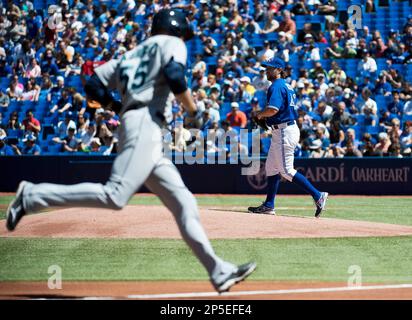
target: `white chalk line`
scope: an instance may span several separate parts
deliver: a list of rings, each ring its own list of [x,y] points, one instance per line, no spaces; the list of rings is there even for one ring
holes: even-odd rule
[[[220,297],[248,296],[259,295],[276,295],[289,294],[312,293],[319,293],[342,292],[375,290],[398,289],[412,288],[412,284],[399,284],[397,285],[385,285],[363,286],[330,287],[322,288],[287,289],[277,290],[242,291],[228,292],[220,294],[216,292],[204,292],[182,293],[153,294],[129,295],[126,297],[129,299],[167,299],[190,298]]]

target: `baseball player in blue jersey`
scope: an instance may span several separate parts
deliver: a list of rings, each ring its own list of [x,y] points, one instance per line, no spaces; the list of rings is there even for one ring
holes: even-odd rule
[[[275,214],[275,199],[278,189],[281,175],[285,179],[298,185],[313,197],[316,205],[315,217],[319,217],[326,204],[328,193],[319,191],[301,174],[294,169],[294,151],[299,141],[300,131],[296,123],[297,115],[295,109],[296,95],[293,89],[284,79],[284,72],[285,64],[283,60],[275,57],[261,64],[266,68],[267,77],[272,83],[267,92],[267,105],[265,109],[256,115],[258,123],[266,122],[266,126],[272,129],[272,139],[265,166],[266,173],[268,180],[267,198],[259,207],[249,207],[248,211],[252,213],[261,214]]]
[[[106,184],[86,183],[71,185],[59,185],[46,183],[36,184],[24,181],[20,183],[15,198],[7,209],[7,227],[11,232],[26,213],[34,213],[53,206],[68,207],[94,207],[121,210],[133,195],[143,184],[160,198],[173,214],[184,239],[208,272],[212,284],[218,292],[227,291],[235,284],[243,280],[255,270],[256,266],[254,262],[236,266],[219,258],[215,253],[200,222],[196,200],[184,184],[178,171],[171,161],[163,155],[161,129],[165,119],[171,119],[171,106],[174,95],[192,117],[197,115],[196,107],[186,83],[185,74],[187,51],[184,41],[190,39],[193,34],[190,24],[184,13],[176,9],[163,9],[154,16],[150,37],[132,50],[125,53],[121,59],[114,59],[95,69],[95,73],[85,85],[85,89],[88,99],[97,101],[103,105],[119,106],[113,99],[108,89],[117,90],[121,97],[121,125],[119,135],[119,151],[112,168],[111,176]]]

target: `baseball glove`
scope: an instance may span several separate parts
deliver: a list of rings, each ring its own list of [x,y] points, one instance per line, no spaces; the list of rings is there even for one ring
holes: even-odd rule
[[[253,123],[255,123],[261,128],[266,131],[269,130],[269,127],[266,122],[266,119],[262,118],[264,119],[258,119],[256,116],[251,119],[255,122]]]

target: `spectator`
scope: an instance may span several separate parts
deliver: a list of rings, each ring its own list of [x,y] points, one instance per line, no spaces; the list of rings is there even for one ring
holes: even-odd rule
[[[19,83],[14,78],[10,83],[9,87],[7,88],[6,92],[8,95],[10,100],[14,101],[18,100],[17,101],[21,100],[22,95],[24,90],[24,86]]]
[[[46,91],[47,93],[48,94],[53,86],[53,84],[50,79],[50,77],[47,73],[42,76],[41,87],[41,91]]]
[[[317,76],[317,83],[316,83],[319,88],[320,92],[320,95],[323,96],[325,95],[326,91],[329,87],[327,83],[325,81],[325,75],[322,73],[318,73]],[[331,109],[330,111],[332,111]]]
[[[1,134],[0,135],[0,156],[8,156],[15,155],[15,150],[14,152],[13,148],[6,144],[7,138],[7,137],[5,133]],[[2,130],[1,128],[0,130]]]
[[[379,76],[377,81],[376,82],[375,88],[374,92],[377,94],[386,96],[390,96],[392,93],[393,88],[387,80],[387,76],[383,73],[382,72]]]
[[[337,61],[332,61],[331,66],[331,68],[327,75],[328,78],[330,82],[332,82],[336,85],[341,85],[341,86],[345,84],[347,77],[345,71],[343,71],[340,67],[336,62]]]
[[[76,129],[72,127],[68,127],[67,131],[67,135],[62,139],[58,138],[60,137],[53,138],[54,143],[59,143],[62,145],[61,152],[71,153],[79,151],[78,150],[78,149],[80,142],[76,137],[75,135],[76,131]]]
[[[82,151],[87,152],[89,149],[94,137],[96,136],[96,131],[97,133],[96,127],[96,123],[91,121],[87,127],[86,131],[82,130],[78,130],[78,132],[76,135],[77,140],[80,141],[79,150],[80,151]]]
[[[59,114],[60,114],[72,108],[72,98],[69,89],[65,89],[63,90],[60,98],[54,106],[50,109],[50,113],[52,114],[56,112],[57,110]]]
[[[321,63],[320,62],[316,62],[314,65],[314,68],[310,69],[309,72],[309,78],[312,79],[317,79],[319,74],[323,74],[326,80],[328,75],[327,71],[323,68]]]
[[[309,144],[309,148],[311,151],[309,157],[310,158],[322,158],[326,157],[327,153],[322,147],[322,141],[318,139],[315,140],[314,139],[310,145]]]
[[[358,158],[362,157],[362,152],[356,147],[355,146],[353,142],[349,140],[344,148],[345,154],[344,152],[344,157],[358,157]]]
[[[17,111],[15,111],[11,113],[9,120],[6,126],[6,129],[17,130],[19,130],[23,128],[22,124],[18,121],[18,115]]]
[[[379,124],[379,120],[378,116],[373,114],[370,108],[365,108],[363,113],[364,113],[365,118],[364,120],[364,124],[362,125],[369,126],[376,126]]]
[[[28,133],[22,141],[24,144],[24,146],[21,151],[20,151],[18,147],[14,146],[14,148],[15,152],[19,155],[34,155],[36,156],[41,154],[41,149],[36,143],[37,138],[35,137],[37,136],[32,133]]]
[[[12,70],[10,66],[6,63],[6,61],[5,56],[4,58],[0,58],[0,77],[6,77],[12,74]]]
[[[40,86],[36,84],[35,79],[33,78],[26,83],[25,89],[21,96],[21,100],[24,101],[38,101],[40,92]]]
[[[209,113],[210,119],[211,117],[212,122],[219,122],[220,120],[220,114],[218,110],[213,107],[213,101],[209,99],[205,99],[205,110],[203,111],[207,111]]]
[[[296,25],[294,21],[292,20],[290,12],[287,10],[283,10],[282,15],[283,19],[279,26],[278,31],[282,31],[289,34],[294,35],[296,34]]]
[[[303,26],[303,27],[302,31],[299,32],[297,38],[297,42],[302,43],[306,42],[305,41],[305,36],[309,34],[311,35],[313,39],[317,40],[315,31],[312,30],[312,24],[310,23],[305,23]]]
[[[358,139],[356,139],[356,133],[354,129],[352,128],[348,128],[345,135],[345,138],[342,142],[337,145],[342,148],[343,148],[349,143],[351,143],[356,149],[359,147],[360,143]]]
[[[240,79],[241,84],[240,88],[241,94],[241,100],[248,103],[251,102],[256,90],[252,84],[251,83],[251,79],[247,76],[245,76]]]
[[[246,114],[242,111],[239,110],[239,104],[236,102],[232,102],[231,105],[231,112],[230,112],[226,115],[226,119],[229,123],[231,127],[236,127],[245,128],[247,124],[247,119]]]
[[[279,23],[278,21],[274,19],[274,13],[269,11],[266,18],[263,28],[261,31],[262,34],[266,34],[274,32],[279,29]],[[285,32],[287,31],[283,30],[281,31],[285,31]]]
[[[392,101],[388,104],[387,109],[391,114],[399,118],[401,118],[402,114],[402,112],[404,109],[404,105],[402,101],[400,99],[400,95],[398,91],[393,91],[392,94]]]
[[[0,89],[0,110],[5,110],[2,108],[7,108],[10,102],[10,98],[9,97],[6,93],[1,87]]]
[[[25,73],[25,77],[28,78],[36,78],[41,76],[41,68],[38,63],[36,59],[37,58],[32,58],[29,66],[26,68]]]
[[[315,136],[317,141],[318,139],[321,143],[321,146],[322,150],[327,150],[330,144],[330,141],[325,134],[326,130],[325,127],[321,126],[317,126],[315,129]]]
[[[377,65],[375,59],[373,59],[370,55],[369,51],[366,49],[364,49],[363,54],[362,60],[359,61],[358,66],[358,72],[361,78],[362,77],[369,76],[373,79],[374,79],[377,71]]]
[[[365,76],[364,78],[363,76],[363,81],[362,83],[358,85],[358,90],[356,91],[360,92],[364,89],[366,88],[373,92],[375,91],[375,84],[370,81],[370,76]]]
[[[342,124],[338,121],[333,121],[333,119],[330,123],[329,134],[329,138],[332,145],[341,145],[343,142],[345,138],[345,135],[344,130]]]
[[[190,131],[185,128],[184,129],[183,122],[176,122],[176,125],[172,133],[173,138],[174,138],[171,146],[171,150],[174,150],[178,152],[183,152],[186,150],[187,144],[191,137],[191,135]]]
[[[325,123],[330,120],[331,116],[332,118],[333,109],[331,106],[327,105],[325,101],[320,101],[318,104],[317,108],[314,110],[314,114],[318,115],[321,119],[321,122],[325,122]]]
[[[274,56],[274,52],[271,48],[270,42],[267,40],[264,41],[264,46],[262,50],[258,52],[258,56],[257,56],[259,61],[265,61],[269,60]]]
[[[383,132],[380,132],[378,136],[378,142],[375,146],[374,151],[376,154],[380,156],[384,156],[388,155],[388,150],[391,144],[391,142],[387,133]]]
[[[265,70],[267,70],[263,67],[260,67],[259,71],[259,75],[255,76],[252,80],[252,84],[256,91],[261,91],[266,92],[269,87],[271,83],[268,79],[267,79]]]
[[[361,99],[362,97],[362,99],[360,103],[360,112],[361,114],[365,114],[365,109],[369,109],[370,113],[374,115],[377,115],[377,110],[378,110],[376,102],[372,99],[370,98],[371,94],[371,91],[368,89],[366,88],[362,90]]]
[[[41,130],[41,125],[39,121],[35,118],[34,117],[33,112],[32,110],[28,110],[26,113],[26,117],[23,121],[22,124],[24,129],[26,133],[33,133],[36,138]]]
[[[249,124],[248,123],[248,128],[252,130],[253,129],[255,129],[259,126],[253,121],[252,121],[261,110],[258,98],[254,97],[251,101],[251,105],[252,109],[251,109],[249,114],[247,118],[248,118]]]
[[[57,79],[57,85],[51,88],[47,96],[47,101],[52,103],[56,103],[61,97],[62,93],[64,89],[64,78],[61,76],[59,76],[55,79]]]
[[[400,135],[400,140],[402,151],[404,154],[408,154],[410,155],[412,151],[412,121],[406,121],[404,125],[404,130],[401,136]]]
[[[67,112],[65,116],[64,120],[60,121],[57,126],[55,131],[56,131],[58,138],[63,139],[68,135],[69,128],[73,128],[76,134],[76,123],[72,120],[72,116],[73,116],[71,112]]]
[[[47,49],[45,52],[40,65],[41,69],[41,70],[43,73],[47,73],[50,75],[57,75],[59,72],[59,68],[56,63],[54,58],[52,49]]]
[[[376,152],[374,151],[374,147],[375,141],[371,135],[372,134],[366,133],[365,133],[362,138],[362,143],[360,149],[360,150],[362,153],[363,157],[373,157],[377,156]]]
[[[214,122],[210,114],[209,109],[205,109],[202,114],[202,125],[200,126],[200,130],[203,131],[204,135],[207,135],[207,130],[209,130]]]

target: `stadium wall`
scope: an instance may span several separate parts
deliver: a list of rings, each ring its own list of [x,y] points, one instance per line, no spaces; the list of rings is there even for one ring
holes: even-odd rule
[[[321,190],[325,190],[333,194],[388,195],[412,195],[412,159],[384,158],[344,158],[342,159],[295,159],[295,167],[313,182]],[[47,182],[71,184],[87,181],[104,183],[109,176],[111,167],[114,157],[84,156],[13,156],[9,157],[0,157],[0,192],[12,192],[16,190],[19,181],[24,180],[35,182]],[[193,193],[249,194],[265,194],[266,180],[264,173],[264,159],[260,163],[260,172],[256,175],[250,176],[242,175],[241,170],[244,165],[238,164],[191,165],[183,164],[177,166],[181,173],[186,184]],[[298,187],[290,183],[281,183],[279,193],[298,194],[303,193]]]

